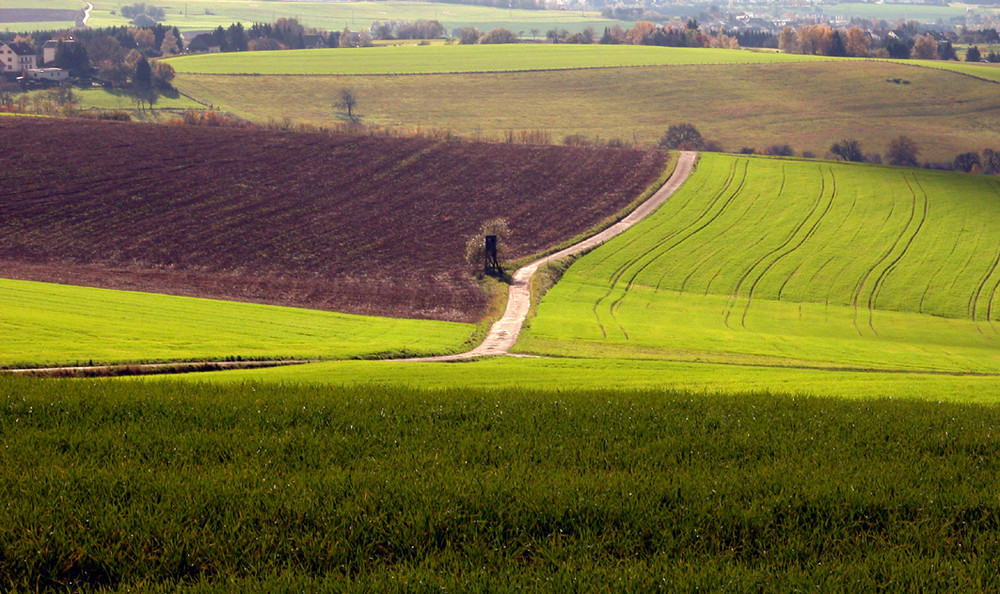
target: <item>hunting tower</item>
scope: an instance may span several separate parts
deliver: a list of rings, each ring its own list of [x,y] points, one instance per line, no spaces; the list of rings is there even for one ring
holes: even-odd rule
[[[499,275],[503,273],[498,260],[497,247],[497,235],[485,235],[484,265],[484,274],[489,275]]]

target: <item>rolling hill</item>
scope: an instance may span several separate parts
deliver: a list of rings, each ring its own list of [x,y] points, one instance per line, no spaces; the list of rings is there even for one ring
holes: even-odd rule
[[[664,207],[631,231],[578,260],[543,301],[518,346],[524,352],[592,357],[645,358],[827,368],[935,370],[994,373],[1000,370],[1000,251],[1000,184],[992,177],[840,163],[705,155],[691,179]]]
[[[902,133],[914,138],[922,149],[921,160],[950,162],[958,153],[1000,146],[1000,108],[997,103],[996,69],[985,66],[973,69],[959,65],[848,59],[802,61],[803,57],[716,49],[654,48],[540,45],[515,47],[447,46],[301,53],[311,58],[291,64],[289,58],[266,52],[234,56],[201,56],[173,61],[181,72],[174,81],[179,89],[199,100],[253,121],[294,120],[323,126],[338,117],[331,99],[345,87],[355,90],[366,123],[402,128],[444,128],[461,135],[499,137],[511,129],[543,130],[557,140],[574,133],[590,138],[615,138],[653,145],[671,123],[689,122],[728,151],[784,144],[823,157],[833,142],[849,136],[860,140],[866,154],[885,153],[887,140]]]

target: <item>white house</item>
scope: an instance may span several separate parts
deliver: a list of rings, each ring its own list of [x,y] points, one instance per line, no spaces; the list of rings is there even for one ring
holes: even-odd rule
[[[4,43],[0,42],[0,64],[3,72],[23,72],[37,67],[37,59],[38,57],[31,47],[24,43]]]
[[[64,81],[69,79],[69,71],[64,69],[56,68],[34,68],[23,71],[25,78],[33,80],[58,81]]]

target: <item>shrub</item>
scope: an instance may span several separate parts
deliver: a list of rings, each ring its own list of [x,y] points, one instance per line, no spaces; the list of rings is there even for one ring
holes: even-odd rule
[[[517,43],[518,41],[517,35],[505,28],[497,28],[489,31],[478,39],[480,44],[504,44]]]
[[[705,149],[705,142],[699,131],[690,123],[679,124],[671,125],[661,138],[657,144],[658,148],[672,150],[687,150],[696,151]]]

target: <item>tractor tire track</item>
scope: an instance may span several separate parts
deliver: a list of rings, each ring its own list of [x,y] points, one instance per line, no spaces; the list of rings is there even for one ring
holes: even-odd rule
[[[1000,264],[1000,252],[999,250],[991,265],[983,276],[970,296],[967,307],[967,311],[970,321],[977,322],[976,314],[978,310],[979,300],[983,290]],[[987,314],[986,321],[990,321],[990,317],[993,293],[991,291],[990,296],[991,296],[990,303],[987,308]],[[981,334],[982,332],[978,323],[975,325]],[[994,285],[994,292],[997,286]]]
[[[857,204],[858,193],[854,191],[851,204],[846,214],[833,232],[832,237],[839,237],[841,232],[849,220]],[[835,254],[828,258],[813,272],[808,281],[807,285],[811,285],[816,282],[821,272],[839,256]],[[779,288],[778,295],[779,302],[787,284],[793,276],[789,276],[782,284]],[[859,229],[852,238],[849,246],[853,243],[860,231]],[[831,291],[827,291],[825,300],[829,301],[829,295]],[[797,267],[793,275],[800,269]],[[823,252],[822,247],[817,250]],[[829,240],[824,246],[830,244]]]
[[[876,281],[873,290],[868,299],[869,321],[869,326],[877,336],[879,335],[873,324],[873,313],[877,306],[877,300],[885,281],[898,265],[901,260],[905,257],[916,238],[925,224],[929,207],[929,201],[927,193],[920,184],[916,176],[912,175],[912,181],[923,196],[923,209],[920,220],[912,234],[906,242],[898,256],[889,264]],[[915,192],[909,180],[904,178],[914,198],[914,211],[918,202]]]
[[[857,314],[864,284],[881,265],[885,263],[908,234],[911,224],[916,217],[918,200],[912,185],[905,174],[903,178],[911,194],[911,209],[909,217],[902,230],[890,247],[876,263],[873,267],[869,269],[855,290],[853,306],[855,311],[854,325],[860,336],[861,331],[857,324]],[[877,277],[866,301],[866,305],[868,312],[868,326],[875,335],[879,335],[873,324],[873,314],[878,293],[884,280],[905,254],[916,237],[926,220],[928,201],[926,193],[920,188],[924,196],[924,208],[921,219],[916,228],[903,245],[903,251],[894,259],[885,266]]]
[[[744,160],[742,175],[738,186],[721,206],[709,219],[667,247],[661,250],[634,272],[627,282],[622,296],[610,304],[609,311],[613,319],[617,322],[615,312],[630,292],[638,276],[651,265],[682,243],[702,231],[717,219],[741,193],[746,181],[749,162]],[[628,340],[628,335],[622,324],[618,323],[619,328]],[[662,247],[662,242],[656,247]],[[650,250],[647,254],[654,251]]]
[[[727,328],[730,327],[729,322],[732,312],[739,298],[740,291],[743,285],[757,267],[788,244],[812,215],[822,199],[822,194],[823,190],[821,185],[820,195],[810,211],[788,234],[779,245],[773,248],[765,254],[751,263],[744,271],[737,280],[736,284],[732,291],[724,311],[724,323]],[[784,178],[784,167],[783,170],[782,168]]]
[[[724,242],[720,246],[712,250],[698,258],[695,264],[685,276],[680,286],[680,291],[684,292],[688,283],[697,272],[710,262],[715,262],[719,254],[727,249],[732,248],[732,245]],[[750,213],[754,206],[760,198],[762,194],[758,193],[747,201],[746,208],[736,218],[737,221],[741,221]],[[733,227],[727,227],[705,241],[706,245],[725,237]],[[672,269],[668,267],[658,280],[656,285],[655,292],[659,292],[665,279],[669,276]],[[696,249],[690,253],[693,255],[699,250]]]
[[[924,302],[933,284],[934,279],[935,279],[944,267],[935,267],[935,268],[925,287],[918,304],[918,313],[924,313]],[[957,236],[951,250],[945,260],[946,261],[950,259],[955,253],[958,246],[961,244],[962,234],[966,231],[963,229]],[[998,254],[998,259],[1000,259],[1000,254]]]
[[[741,319],[741,327],[746,328],[746,319],[753,301],[754,294],[759,283],[773,266],[796,251],[807,241],[812,237],[831,209],[836,196],[836,180],[831,168],[828,172],[831,177],[831,188],[829,198],[824,209],[815,220],[803,236],[797,242],[775,258],[764,268],[750,286],[745,307]],[[821,170],[821,183],[820,194],[813,208],[796,230],[795,235],[802,228],[820,206],[826,193],[826,180]],[[788,240],[795,236],[791,235]]]
[[[859,335],[863,336],[863,332],[858,324],[858,313],[860,296],[864,286],[870,277],[882,262],[886,260],[900,239],[901,235],[885,253],[881,255],[877,261],[865,271],[852,292],[850,305],[853,307],[854,313],[853,324]],[[896,207],[896,198],[893,193],[893,201],[888,213],[882,224],[884,226],[891,219]],[[905,234],[905,226],[903,231]]]
[[[729,187],[734,179],[737,163],[733,163],[723,189],[712,199],[710,204],[694,221],[667,235],[653,246],[638,256],[627,261],[618,267],[609,280],[609,289],[592,305],[592,310],[603,337],[607,339],[607,330],[600,318],[599,311],[601,304],[614,294],[618,287],[619,281],[629,269],[665,243],[693,226],[710,211]]]

